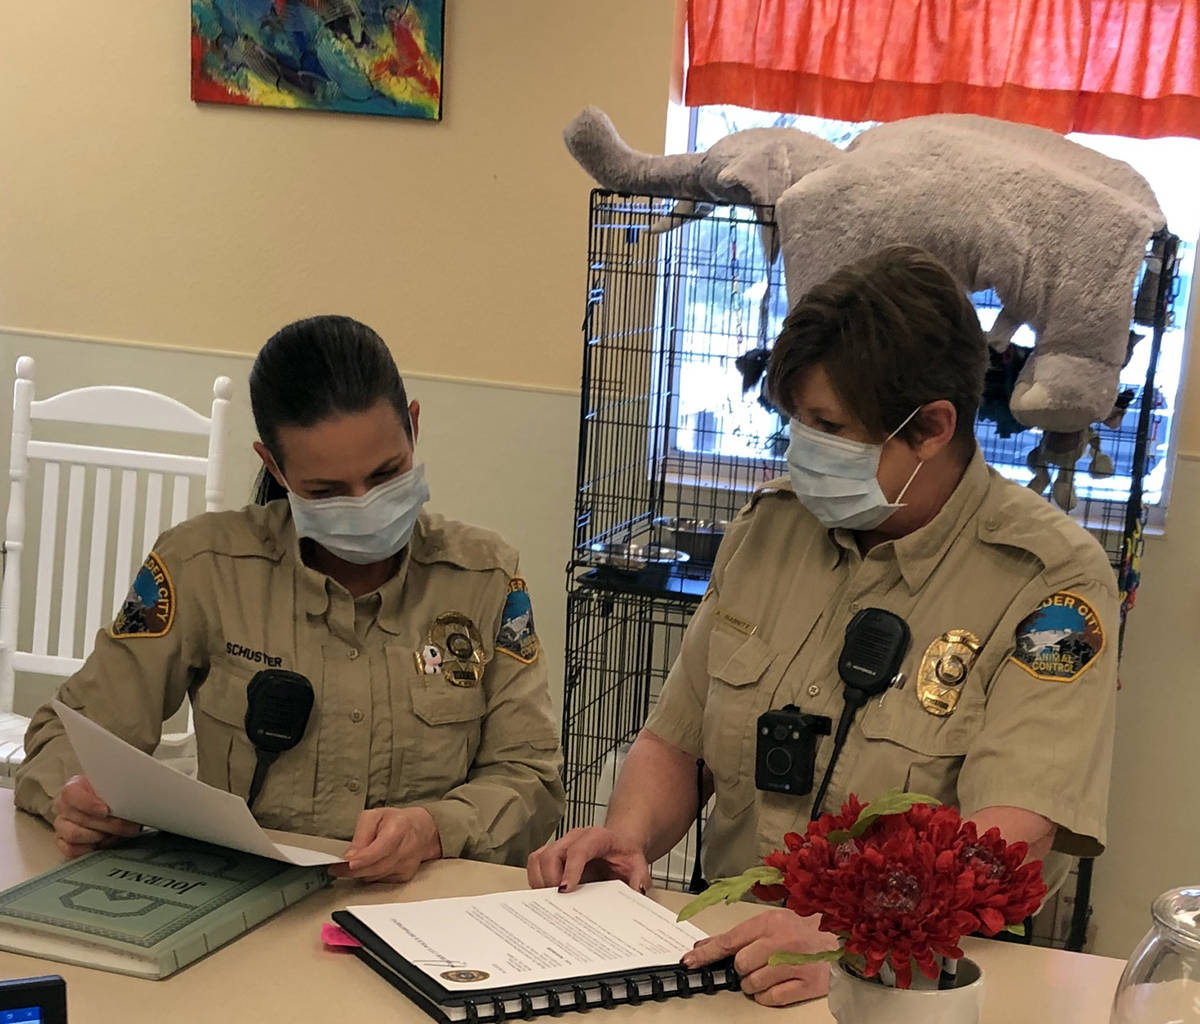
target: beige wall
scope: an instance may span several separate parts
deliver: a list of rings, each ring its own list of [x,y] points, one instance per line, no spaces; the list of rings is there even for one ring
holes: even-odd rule
[[[392,343],[406,371],[554,386],[576,385],[588,180],[565,153],[560,130],[583,105],[594,102],[608,110],[631,143],[656,151],[662,146],[674,24],[673,0],[513,0],[448,0],[442,123],[193,104],[189,98],[189,6],[186,0],[123,0],[119,3],[25,4],[0,35],[0,324],[50,332],[250,353],[281,323],[313,312],[344,311],[369,323]]]
[[[1153,898],[1170,887],[1200,884],[1200,820],[1197,796],[1196,731],[1200,716],[1200,684],[1198,673],[1197,617],[1200,604],[1200,460],[1194,455],[1181,457],[1176,464],[1167,535],[1147,541],[1137,605],[1129,615],[1120,675],[1119,713],[1109,817],[1109,847],[1095,864],[1096,951],[1124,957],[1150,925],[1149,906]]]
[[[1185,312],[1177,310],[1177,315],[1186,315],[1186,323],[1188,340],[1182,370],[1183,383],[1177,399],[1179,411],[1175,440],[1176,450],[1181,454],[1200,457],[1200,359],[1195,358],[1194,341],[1200,328],[1200,264],[1194,269],[1190,309]]]
[[[534,599],[535,619],[547,653],[554,702],[561,701],[565,631],[564,572],[569,553],[575,476],[578,397],[570,392],[441,381],[410,374],[407,382],[410,396],[422,404],[422,430],[417,452],[427,465],[432,510],[496,530],[522,551],[522,568]],[[120,383],[167,392],[203,412],[211,406],[213,378],[228,375],[235,385],[231,414],[227,506],[234,507],[247,502],[258,463],[250,445],[255,436],[246,391],[250,357],[86,342],[68,338],[36,337],[0,330],[0,365],[6,393],[18,355],[33,355],[37,362],[37,394],[44,396],[92,383]],[[50,694],[54,681],[24,677],[15,710],[28,714]],[[26,540],[32,553],[37,545],[39,493],[30,498]],[[8,506],[8,446],[0,446],[0,509]],[[33,567],[26,566],[23,606],[32,607]],[[11,407],[0,403],[0,438],[9,436]],[[137,443],[127,434],[120,439],[98,438],[97,443]]]
[[[557,689],[561,687],[564,604],[562,590],[573,496],[587,181],[566,155],[558,136],[565,121],[587,101],[604,106],[633,144],[660,148],[672,41],[672,5],[664,0],[615,0],[600,7],[577,0],[449,0],[443,124],[195,106],[188,99],[186,2],[127,0],[119,5],[73,4],[69,32],[60,5],[23,6],[19,31],[0,31],[0,324],[49,334],[0,334],[5,380],[17,353],[30,352],[41,360],[44,391],[110,379],[160,387],[204,408],[213,375],[226,372],[238,382],[233,491],[248,482],[250,429],[244,390],[247,355],[280,323],[306,313],[335,309],[361,316],[389,338],[426,409],[422,444],[438,509],[500,530],[521,547]],[[1148,541],[1141,598],[1128,627],[1112,798],[1110,851],[1097,863],[1095,949],[1124,957],[1145,928],[1149,899],[1167,887],[1200,881],[1200,820],[1195,815],[1194,723],[1200,716],[1195,619],[1200,600],[1200,460],[1178,462],[1168,537]],[[1193,360],[1178,436],[1179,451],[1200,458],[1200,360]],[[89,342],[80,335],[179,346],[188,353]]]

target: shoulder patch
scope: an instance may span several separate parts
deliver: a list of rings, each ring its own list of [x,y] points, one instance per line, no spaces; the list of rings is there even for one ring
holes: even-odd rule
[[[1071,591],[1060,591],[1044,601],[1038,609],[1021,622],[1016,631],[1015,646],[1011,659],[1038,679],[1068,683],[1075,681],[1103,650],[1106,640],[1100,618],[1089,602]]]
[[[124,603],[118,612],[109,631],[113,638],[151,638],[165,636],[172,627],[176,606],[174,587],[167,569],[156,554],[152,552],[137,573]]]
[[[501,624],[496,640],[496,649],[526,664],[533,662],[537,658],[541,645],[535,633],[531,600],[527,591],[525,581],[519,577],[513,577],[509,584],[509,591],[501,617]]]

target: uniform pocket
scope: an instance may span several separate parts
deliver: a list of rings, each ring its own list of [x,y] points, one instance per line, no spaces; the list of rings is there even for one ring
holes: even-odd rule
[[[870,742],[889,745],[885,756],[899,769],[893,785],[903,784],[907,791],[928,795],[957,806],[957,779],[964,758],[984,722],[985,698],[977,680],[968,678],[954,712],[947,716],[932,715],[923,708],[916,695],[914,683],[910,681],[902,690],[887,692],[882,704],[873,700],[860,712],[859,727]]]
[[[754,800],[754,744],[758,684],[775,658],[775,651],[758,636],[734,631],[717,624],[710,633],[707,669],[710,680],[704,719],[704,757],[717,782],[717,811],[726,818],[733,818],[743,812]]]
[[[251,674],[236,670],[219,660],[213,660],[207,678],[197,688],[193,699],[198,761],[198,776],[201,781],[244,797],[248,794],[256,763],[256,753],[245,732],[246,694]]]
[[[410,723],[396,722],[397,733],[403,738],[404,753],[399,782],[400,791],[392,795],[398,801],[439,799],[450,789],[466,780],[480,745],[483,718],[488,707],[481,683],[468,687],[454,686],[441,672],[430,675],[417,674],[411,651],[388,650],[388,663],[394,678],[404,679],[410,699],[411,716]],[[397,716],[403,716],[403,708],[396,708]]]

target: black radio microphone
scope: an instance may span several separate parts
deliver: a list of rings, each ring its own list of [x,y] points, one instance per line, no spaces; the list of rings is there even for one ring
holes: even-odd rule
[[[265,781],[269,767],[281,753],[295,747],[303,737],[314,702],[314,691],[308,679],[297,673],[280,669],[266,669],[255,674],[247,686],[247,708],[244,725],[246,734],[256,748],[257,762],[247,801],[251,809]]]
[[[896,678],[910,642],[910,631],[906,622],[896,614],[879,608],[866,608],[856,614],[846,628],[844,644],[838,662],[838,671],[843,683],[844,706],[836,731],[830,760],[813,804],[810,820],[817,820],[835,766],[856,713],[870,698],[885,691]]]

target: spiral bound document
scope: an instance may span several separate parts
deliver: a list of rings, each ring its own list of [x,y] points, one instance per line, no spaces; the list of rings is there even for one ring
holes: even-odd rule
[[[706,934],[688,923],[677,922],[670,911],[618,881],[592,883],[566,895],[547,888],[395,904],[350,907],[333,915],[333,920],[362,944],[354,953],[436,1020],[471,1024],[687,996],[738,988],[739,980],[730,960],[701,969],[685,970],[678,959]]]

